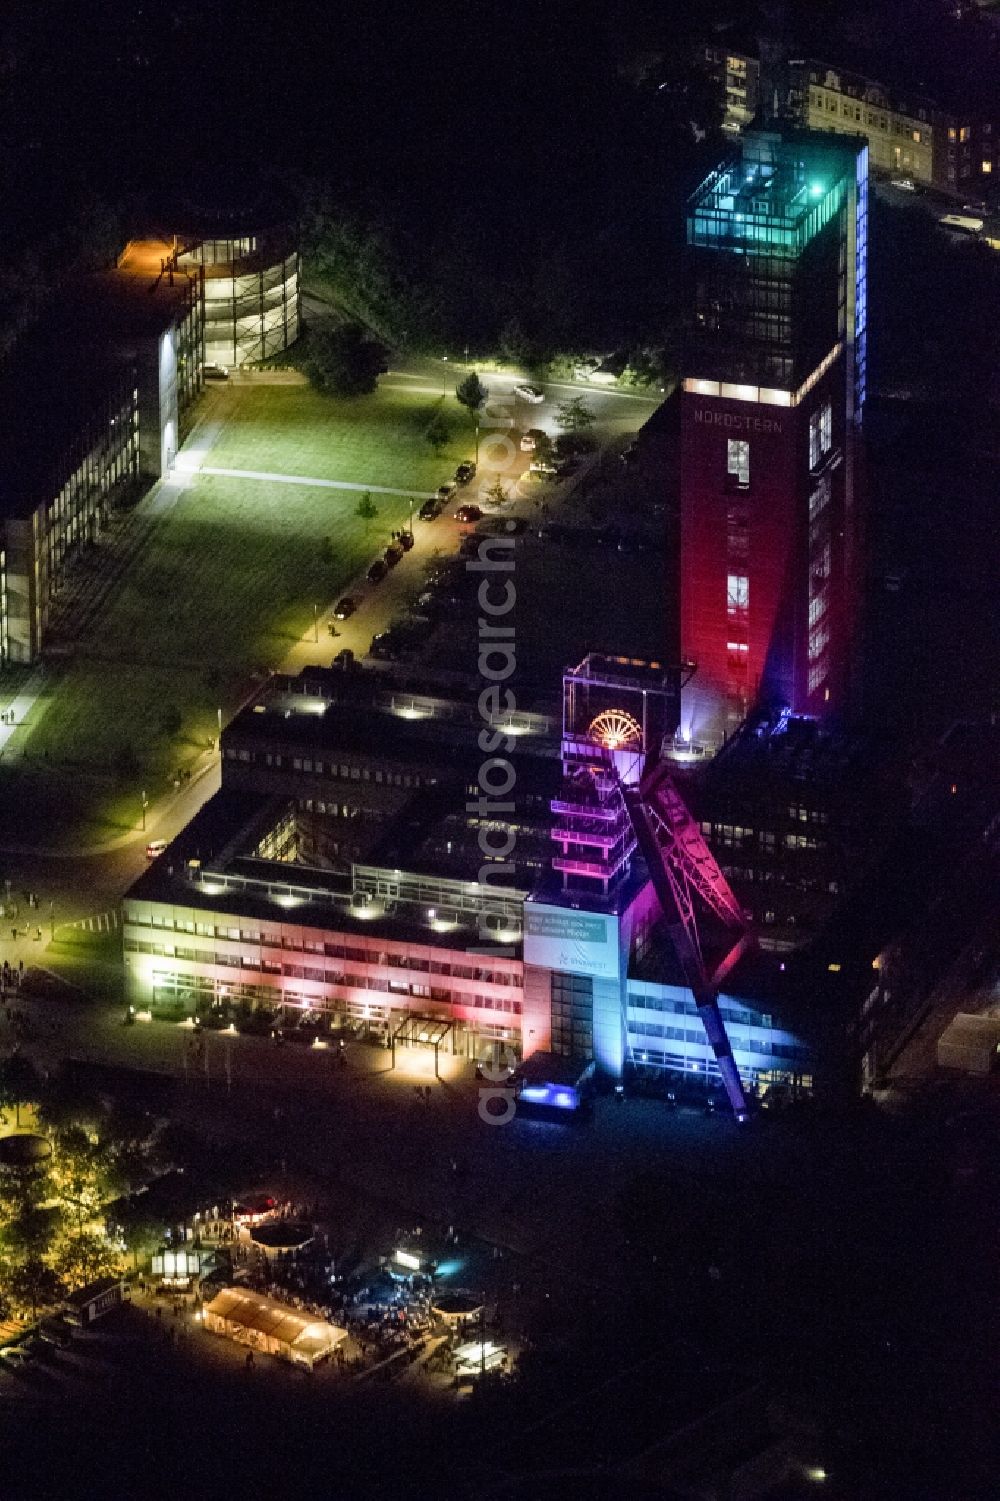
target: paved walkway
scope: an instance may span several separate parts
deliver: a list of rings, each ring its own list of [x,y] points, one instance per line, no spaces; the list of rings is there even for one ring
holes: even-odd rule
[[[240,479],[248,479],[315,488],[326,488],[345,491],[363,492],[407,498],[427,498],[428,490],[392,488],[368,483],[341,481],[263,471],[235,469],[205,465],[188,455],[178,455],[177,468],[183,473],[194,473]]]

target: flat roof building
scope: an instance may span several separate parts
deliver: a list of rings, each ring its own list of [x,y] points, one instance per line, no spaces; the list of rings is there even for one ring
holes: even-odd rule
[[[574,877],[567,889],[558,848],[590,838],[578,811],[571,826],[558,808],[567,773],[565,733],[548,716],[521,712],[498,716],[508,734],[511,797],[483,793],[478,698],[420,695],[370,673],[328,672],[278,680],[223,733],[223,787],[128,892],[124,904],[125,967],[130,1001],[163,1016],[195,1015],[251,1026],[255,1013],[278,1026],[349,1024],[390,1045],[435,1047],[449,1057],[489,1060],[502,1043],[516,1059],[545,1049],[565,1058],[592,1060],[612,1078],[638,1066],[687,1070],[692,1077],[717,1078],[716,1061],[682,966],[671,956],[651,885],[637,856],[584,891]],[[810,1082],[813,1068],[808,1043],[742,989],[737,968],[718,1003],[740,1068],[751,1084]],[[614,659],[603,659],[606,669],[589,678],[598,695],[579,712],[610,715]],[[655,688],[664,670],[618,664],[618,670]],[[646,724],[659,735],[671,720],[650,709]]]

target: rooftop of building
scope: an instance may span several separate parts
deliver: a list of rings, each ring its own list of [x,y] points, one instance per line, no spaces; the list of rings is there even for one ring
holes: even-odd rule
[[[740,149],[727,157],[694,192],[688,204],[688,241],[689,245],[795,258],[834,216],[842,203],[846,182],[854,176],[854,161],[866,143],[847,136],[832,137],[829,133],[784,129],[780,132],[749,131],[741,140]]]
[[[223,748],[228,741],[297,744],[317,752],[324,748],[425,765],[429,761],[458,770],[484,757],[478,739],[485,726],[476,694],[446,696],[396,686],[375,670],[349,674],[340,671],[311,669],[295,678],[277,680],[257,702],[246,707],[229,725],[223,735]],[[497,719],[497,728],[506,731],[520,760],[559,757],[559,724],[552,717],[515,709]]]
[[[387,940],[442,948],[471,947],[480,941],[479,920],[485,908],[472,872],[467,882],[435,887],[433,879],[406,881],[407,892],[390,898],[370,889],[372,884],[347,873],[296,863],[256,858],[252,852],[256,838],[280,816],[288,800],[257,794],[223,790],[216,794],[128,890],[127,900],[197,909],[297,927],[383,937]],[[496,914],[521,900],[513,888],[496,888]],[[505,932],[497,926],[494,934],[515,946],[520,941],[519,928]],[[391,874],[409,877],[414,873],[400,870]]]
[[[51,501],[85,456],[87,427],[100,420],[106,403],[130,370],[126,360],[107,350],[82,353],[69,343],[65,326],[50,317],[29,327],[0,366],[0,410],[4,415],[0,437],[0,516],[10,519],[25,518],[38,506]]]
[[[713,763],[721,770],[745,765],[758,775],[765,766],[777,768],[782,772],[807,781],[838,779],[853,765],[864,759],[869,749],[866,737],[829,726],[810,716],[796,715],[784,708],[752,715],[724,745]]]
[[[79,288],[79,305],[74,292],[74,309],[81,336],[122,341],[159,335],[182,319],[189,305],[196,278],[181,271],[164,269],[169,248],[156,241],[130,242],[117,267],[91,276]]]

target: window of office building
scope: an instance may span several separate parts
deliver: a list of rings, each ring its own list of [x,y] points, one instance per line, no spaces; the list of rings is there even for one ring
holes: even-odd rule
[[[591,977],[577,976],[553,971],[551,983],[551,1020],[552,1050],[561,1056],[570,1056],[587,1059],[593,1055],[593,982]]]
[[[729,476],[734,478],[740,487],[748,487],[750,482],[750,467],[749,442],[745,440],[733,439],[727,439],[727,472]]]
[[[827,402],[811,414],[809,425],[809,460],[810,470],[818,467],[822,459],[832,448],[832,404]]]
[[[727,577],[727,616],[730,621],[745,623],[748,615],[749,591],[749,580],[747,575],[731,573]]]

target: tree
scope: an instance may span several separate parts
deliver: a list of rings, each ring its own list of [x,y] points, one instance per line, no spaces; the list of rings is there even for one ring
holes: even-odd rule
[[[85,1232],[66,1238],[60,1245],[55,1258],[55,1270],[59,1278],[72,1291],[102,1277],[118,1273],[122,1270],[123,1262],[120,1252],[102,1235]]]
[[[378,377],[388,369],[385,346],[374,339],[359,322],[315,330],[309,353],[304,363],[305,372],[315,388],[326,393],[344,396],[368,394],[376,390]]]
[[[31,1257],[12,1268],[7,1279],[7,1289],[14,1305],[24,1312],[30,1311],[32,1318],[36,1318],[40,1307],[53,1303],[59,1298],[62,1290],[57,1273],[37,1257]]]
[[[370,524],[378,515],[378,510],[369,491],[365,491],[359,499],[354,513],[365,522],[366,532]]]
[[[556,420],[557,424],[564,432],[578,433],[590,428],[596,420],[592,411],[586,406],[582,397],[577,396],[558,404]]]
[[[500,507],[510,499],[510,494],[498,477],[494,482],[484,493],[483,498],[486,503],[493,506]]]
[[[477,373],[473,371],[468,374],[458,385],[455,392],[457,400],[473,414],[480,413],[489,397],[489,390],[482,383]]]
[[[31,1061],[16,1050],[0,1062],[0,1110],[13,1106],[15,1110],[16,1124],[20,1128],[20,1110],[23,1105],[37,1100],[41,1092],[41,1078]]]
[[[424,435],[427,441],[436,453],[440,453],[447,445],[451,435],[449,426],[442,412],[436,411],[426,426]]]
[[[76,1220],[78,1232],[82,1233],[86,1223],[97,1217],[103,1204],[119,1185],[113,1181],[116,1176],[110,1154],[100,1142],[94,1142],[80,1127],[72,1126],[57,1133],[52,1165],[52,1179],[57,1195]]]

